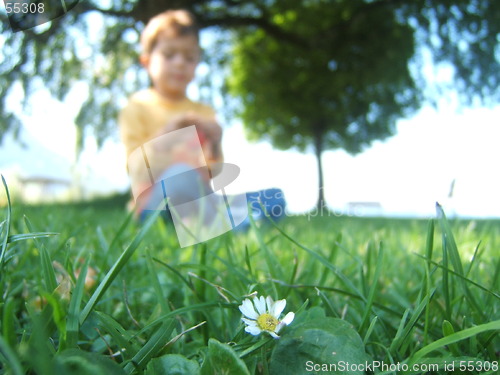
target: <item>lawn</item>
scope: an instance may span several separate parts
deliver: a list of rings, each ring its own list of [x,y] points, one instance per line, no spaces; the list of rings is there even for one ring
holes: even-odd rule
[[[491,220],[447,220],[438,207],[436,218],[427,220],[342,217],[334,215],[318,217],[289,216],[275,225],[258,223],[245,233],[229,233],[193,247],[179,248],[173,227],[153,219],[141,225],[128,215],[121,202],[102,201],[88,204],[3,207],[0,243],[0,374],[258,374],[369,373],[497,374],[500,351],[500,222]],[[287,301],[279,320],[289,312],[295,312],[293,321],[278,332],[278,340],[265,331],[255,337],[246,332],[239,307],[245,299],[253,300],[254,295]]]

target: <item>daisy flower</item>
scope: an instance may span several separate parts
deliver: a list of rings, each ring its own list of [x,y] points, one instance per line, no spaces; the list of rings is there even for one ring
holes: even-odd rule
[[[245,299],[239,307],[239,310],[243,313],[242,321],[246,324],[245,331],[253,335],[258,335],[262,332],[268,332],[273,338],[279,338],[278,334],[281,329],[292,322],[294,318],[294,312],[289,312],[282,320],[278,320],[286,305],[286,299],[275,301],[269,296],[265,298],[263,296],[257,297],[253,297],[253,302],[249,299]]]

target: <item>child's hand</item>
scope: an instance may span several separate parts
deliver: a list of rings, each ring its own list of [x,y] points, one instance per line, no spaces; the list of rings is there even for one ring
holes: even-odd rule
[[[205,151],[211,150],[210,155],[205,155],[210,159],[216,159],[220,157],[220,146],[222,135],[222,129],[216,121],[202,117],[194,113],[190,112],[175,117],[162,129],[161,134],[165,134],[189,126],[195,125],[199,136],[201,145],[205,146],[206,143],[208,147],[203,147]]]
[[[162,134],[170,133],[169,132],[197,124],[195,123],[200,121],[200,117],[195,114],[189,113],[178,115],[171,119],[161,131]]]
[[[215,161],[219,161],[222,157],[221,144],[222,133],[222,129],[219,124],[214,121],[201,121],[196,124],[198,135],[200,139],[206,159],[211,162]]]
[[[204,137],[208,138],[212,143],[220,142],[222,135],[222,129],[218,123],[213,120],[209,120],[194,113],[187,113],[175,117],[164,127],[161,133],[163,134],[179,129],[190,126],[195,125],[198,131],[202,133]]]
[[[222,128],[215,120],[200,116],[193,112],[189,112],[176,116],[159,132],[158,136],[172,132],[195,124],[198,135],[200,148],[193,148],[192,142],[184,137],[182,133],[170,138],[166,141],[156,143],[154,147],[156,152],[167,153],[163,159],[181,159],[185,162],[192,159],[204,159],[210,163],[216,161],[220,162],[222,158],[221,144],[222,132]],[[188,158],[188,154],[193,156]]]
[[[202,132],[209,141],[214,144],[221,142],[222,134],[222,128],[217,122],[213,121],[202,120],[197,123],[196,122],[197,130]]]

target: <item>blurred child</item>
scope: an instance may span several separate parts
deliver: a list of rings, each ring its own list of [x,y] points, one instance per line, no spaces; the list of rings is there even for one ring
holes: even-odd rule
[[[126,149],[128,160],[128,169],[137,212],[140,216],[155,208],[167,196],[171,205],[195,200],[211,193],[210,180],[217,174],[216,165],[223,162],[221,146],[222,130],[216,120],[215,111],[207,105],[190,100],[186,95],[187,86],[193,79],[201,54],[199,43],[199,29],[192,14],[185,10],[170,10],[151,18],[141,36],[142,53],[139,61],[147,71],[151,81],[151,87],[133,94],[119,116],[121,137]],[[260,202],[278,207],[280,214],[274,217],[283,216],[285,203],[281,190],[271,189],[265,191],[246,194],[256,211],[260,211]]]

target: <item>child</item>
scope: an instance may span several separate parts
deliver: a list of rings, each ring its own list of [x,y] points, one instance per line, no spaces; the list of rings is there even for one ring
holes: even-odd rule
[[[222,129],[216,122],[214,110],[209,106],[192,101],[186,97],[187,86],[192,81],[201,53],[199,45],[199,31],[194,18],[190,12],[183,10],[172,10],[161,13],[150,20],[141,36],[142,53],[140,59],[142,66],[147,70],[152,84],[151,88],[135,93],[120,114],[119,119],[122,140],[125,146],[128,158],[128,169],[137,211],[141,215],[155,209],[164,198],[168,197],[169,207],[195,200],[211,193],[210,179],[217,174],[216,165],[223,162],[221,146]],[[259,201],[265,205],[272,203],[270,215],[277,217],[284,215],[284,200],[281,190],[270,189],[263,192],[250,193],[246,195],[255,211],[261,213]]]

